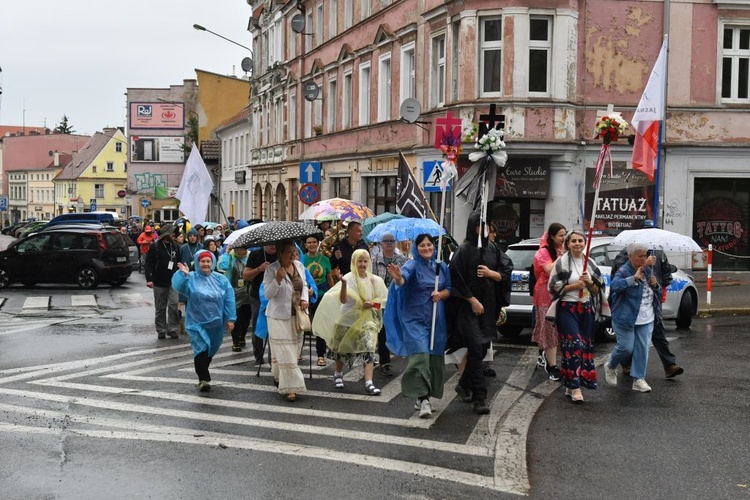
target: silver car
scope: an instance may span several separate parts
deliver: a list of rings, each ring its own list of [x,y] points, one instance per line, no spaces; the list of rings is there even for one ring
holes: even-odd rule
[[[506,324],[498,329],[501,334],[508,337],[518,336],[524,328],[532,328],[532,305],[533,298],[529,293],[529,276],[534,256],[539,247],[540,239],[529,239],[509,246],[506,253],[512,260],[514,264],[511,287],[512,293],[511,305],[506,308],[508,316]],[[698,293],[693,277],[672,265],[673,282],[667,287],[667,298],[662,308],[662,317],[666,320],[675,320],[677,328],[689,328],[698,310]],[[609,292],[611,265],[624,246],[612,244],[614,237],[604,236],[600,237],[594,236],[591,243],[590,256],[599,267],[605,280],[607,295]],[[608,319],[597,324],[597,337],[607,340],[614,340],[614,334]]]

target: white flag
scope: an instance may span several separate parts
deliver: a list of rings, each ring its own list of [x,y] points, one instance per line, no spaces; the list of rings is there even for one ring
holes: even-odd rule
[[[665,35],[660,52],[639,103],[631,124],[636,133],[632,158],[632,167],[644,173],[653,181],[657,164],[656,158],[659,153],[659,130],[660,122],[665,119],[665,96],[667,63],[668,39]]]
[[[193,143],[190,155],[186,163],[182,178],[177,192],[176,197],[180,200],[179,209],[193,224],[204,222],[206,218],[211,193],[213,189],[213,183],[202,158],[195,143]]]

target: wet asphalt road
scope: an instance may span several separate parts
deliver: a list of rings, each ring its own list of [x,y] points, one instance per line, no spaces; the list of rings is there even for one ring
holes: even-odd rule
[[[586,404],[574,407],[533,363],[533,349],[528,349],[528,332],[511,345],[500,341],[493,365],[499,377],[490,380],[494,421],[478,419],[461,401],[453,400],[428,423],[413,418],[412,402],[398,397],[398,382],[376,376],[376,382],[394,397],[372,402],[361,394],[358,380],[348,381],[344,396],[330,389],[330,366],[317,372],[308,385],[312,392],[293,405],[282,402],[265,374],[258,380],[250,363],[224,346],[217,357],[214,389],[207,397],[196,394],[187,339],[156,341],[143,277],[137,275],[119,291],[104,287],[96,291],[97,308],[70,310],[70,296],[83,293],[72,287],[13,288],[0,294],[8,299],[0,309],[0,448],[7,459],[0,461],[1,498],[19,499],[154,498],[406,498],[613,498],[750,498],[750,471],[748,403],[750,384],[744,352],[747,345],[745,316],[696,319],[691,330],[677,331],[668,324],[671,346],[686,372],[675,380],[665,380],[657,357],[652,351],[647,378],[654,392],[637,394],[621,376],[619,388],[607,387],[600,368],[600,389],[586,392]],[[30,316],[19,309],[27,295],[50,295],[51,310]],[[507,471],[525,473],[528,490]],[[597,357],[603,359],[613,345],[597,345]],[[496,444],[509,435],[507,449]]]

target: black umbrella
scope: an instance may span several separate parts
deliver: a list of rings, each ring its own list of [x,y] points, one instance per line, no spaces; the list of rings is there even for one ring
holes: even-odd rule
[[[306,238],[310,236],[314,236],[323,237],[323,232],[315,226],[307,223],[291,221],[271,221],[240,236],[233,244],[233,248],[248,248],[272,244],[287,240],[297,240]]]

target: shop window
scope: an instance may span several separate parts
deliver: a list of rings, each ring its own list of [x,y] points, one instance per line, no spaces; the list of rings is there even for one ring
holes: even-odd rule
[[[377,214],[387,212],[391,212],[395,213],[396,209],[395,203],[396,199],[396,176],[379,176],[375,177],[369,177],[365,178],[366,194],[366,205],[370,208]]]
[[[347,199],[351,199],[351,177],[339,177],[332,179],[332,190],[331,197],[337,197]]]

